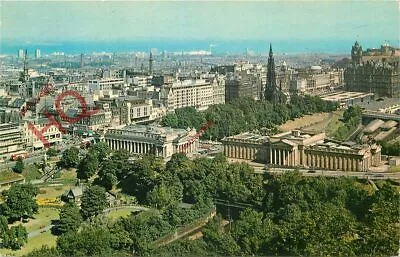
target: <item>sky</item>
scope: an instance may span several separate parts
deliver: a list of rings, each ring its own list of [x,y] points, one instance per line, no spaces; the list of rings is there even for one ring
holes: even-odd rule
[[[48,43],[71,41],[113,41],[162,40],[263,40],[267,41],[280,40],[335,40],[388,41],[393,45],[398,45],[400,17],[400,7],[397,1],[348,0],[334,1],[323,0],[317,1],[288,1],[163,1],[159,2],[153,1],[31,1],[27,2],[15,1],[0,1],[0,38],[5,41]]]

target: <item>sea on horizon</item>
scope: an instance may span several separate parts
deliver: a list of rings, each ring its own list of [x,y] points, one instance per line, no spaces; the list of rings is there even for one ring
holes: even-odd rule
[[[323,53],[332,54],[349,54],[352,46],[356,40],[269,40],[264,40],[155,40],[121,41],[108,41],[88,42],[80,41],[58,42],[40,42],[18,41],[8,41],[4,40],[0,42],[0,54],[16,55],[19,49],[27,49],[29,53],[33,54],[36,49],[40,49],[42,54],[50,54],[56,52],[63,52],[70,55],[83,53],[88,54],[105,52],[112,53],[148,52],[152,49],[157,49],[158,54],[164,51],[168,52],[195,51],[210,51],[214,54],[243,54],[247,51],[258,55],[268,53],[270,42],[272,45],[274,53],[279,54]],[[363,49],[372,48],[379,48],[382,44],[387,42],[376,40],[360,41]]]

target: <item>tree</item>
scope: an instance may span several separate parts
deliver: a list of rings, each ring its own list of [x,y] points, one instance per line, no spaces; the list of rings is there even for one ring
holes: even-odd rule
[[[117,175],[115,175],[111,173],[106,173],[101,177],[100,181],[100,185],[104,187],[106,190],[110,190],[117,184],[118,180],[116,176]]]
[[[13,169],[15,171],[13,172],[21,173],[22,173],[22,172],[24,169],[24,164],[23,159],[22,157],[18,157],[15,165]]]
[[[8,248],[13,250],[17,250],[19,249],[27,242],[28,236],[26,229],[21,225],[17,225],[19,226],[14,226],[7,230],[4,236],[3,241],[2,243],[3,247]]]
[[[90,153],[97,156],[99,163],[103,161],[110,153],[111,151],[107,143],[103,142],[100,142],[90,146],[89,150],[89,154]]]
[[[162,209],[169,205],[174,201],[173,196],[169,190],[168,189],[166,185],[162,184],[155,186],[153,190],[148,193],[147,198],[148,203],[153,206],[159,209]]]
[[[93,154],[88,153],[84,159],[82,159],[78,166],[77,173],[78,173],[77,176],[79,179],[87,179],[93,176],[97,171],[99,167],[99,162],[97,156]]]
[[[26,257],[59,257],[60,255],[60,254],[55,247],[50,247],[46,245],[44,245],[39,249],[35,249],[26,255],[23,256]]]
[[[9,220],[13,221],[18,220],[24,217],[33,217],[33,214],[37,213],[38,209],[37,203],[35,199],[38,193],[38,189],[34,186],[30,184],[13,184],[9,190],[2,192],[5,197],[5,202],[2,208],[4,213],[8,218]]]
[[[7,217],[3,216],[0,216],[0,238],[3,238],[4,235],[8,229],[8,222]]]
[[[60,217],[59,222],[57,228],[60,234],[61,234],[73,231],[77,231],[79,227],[83,220],[78,207],[72,202],[70,202],[65,205],[62,208],[60,212]]]
[[[399,213],[399,193],[397,188],[391,185],[385,184],[378,189],[371,197],[368,212],[365,213],[365,222],[363,225],[362,238],[361,242],[363,253],[367,253],[373,256],[394,256],[398,253],[400,236]]]
[[[241,213],[239,219],[234,225],[233,236],[238,244],[242,250],[242,253],[246,255],[253,254],[257,254],[262,246],[262,237],[264,237],[266,233],[264,224],[263,223],[263,213],[257,212],[251,209],[247,209]]]
[[[66,168],[76,168],[79,163],[79,149],[75,148],[77,147],[72,147],[68,149],[67,149],[63,152],[62,157],[60,162],[61,166],[65,167]]]
[[[86,219],[93,217],[101,213],[108,205],[105,189],[99,186],[92,186],[88,188],[83,192],[81,203],[81,210],[83,218]]]
[[[114,229],[112,223],[102,217],[102,219],[96,218],[89,222],[84,222],[82,225],[82,229],[76,232],[68,232],[57,238],[57,250],[64,256],[118,256],[121,249],[122,250],[129,249],[132,241],[129,238],[128,234],[124,231]]]
[[[122,149],[115,151],[110,160],[114,165],[115,169],[115,174],[119,180],[121,180],[127,176],[131,171],[132,170],[132,166],[130,162],[129,163],[130,154],[127,150],[123,149]]]
[[[47,155],[50,156],[57,156],[59,152],[58,150],[52,147],[53,148],[49,148],[47,151]]]
[[[142,203],[146,202],[147,193],[151,191],[156,185],[160,184],[164,170],[165,166],[162,159],[153,155],[145,155],[142,159],[135,161],[132,168],[132,172],[127,180],[124,181],[123,188],[125,192],[128,186],[128,190],[132,190],[134,195],[138,200],[138,201]]]

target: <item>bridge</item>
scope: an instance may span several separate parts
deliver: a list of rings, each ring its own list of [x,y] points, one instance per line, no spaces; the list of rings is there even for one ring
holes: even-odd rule
[[[400,115],[396,114],[391,114],[374,111],[370,111],[366,110],[362,112],[362,116],[363,118],[387,120],[393,120],[399,122],[400,122]]]

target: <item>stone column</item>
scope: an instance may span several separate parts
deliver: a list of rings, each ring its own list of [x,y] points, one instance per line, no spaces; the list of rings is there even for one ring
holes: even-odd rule
[[[271,165],[272,163],[272,149],[270,146],[269,151],[269,155],[270,153],[269,157],[270,155],[269,162]],[[267,161],[267,163],[268,163],[268,162]]]
[[[287,165],[286,158],[286,150],[283,150],[283,165]]]
[[[321,154],[320,157],[320,168],[322,168],[323,170],[324,166],[324,158],[325,158],[323,154]]]
[[[350,157],[348,158],[347,159],[347,165],[348,171],[352,171],[352,158]]]
[[[274,160],[273,164],[276,165],[277,163],[277,149],[274,148],[273,150],[274,152]]]
[[[281,165],[281,149],[278,149],[278,163],[276,164]]]
[[[343,161],[343,157],[339,157],[339,166],[342,171],[344,170]]]

